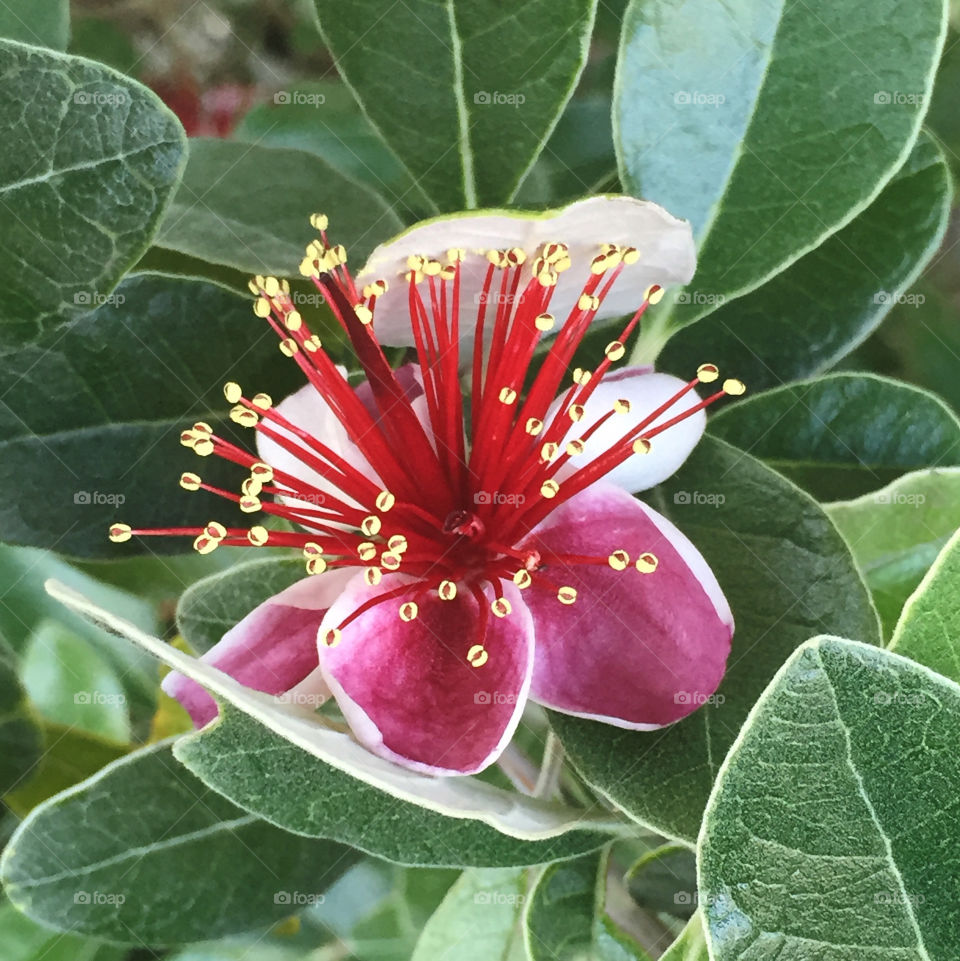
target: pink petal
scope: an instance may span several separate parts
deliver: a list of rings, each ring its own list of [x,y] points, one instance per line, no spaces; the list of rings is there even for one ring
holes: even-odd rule
[[[558,602],[555,591],[537,585],[537,575],[523,596],[534,618],[537,651],[530,697],[550,708],[627,728],[650,729],[669,724],[689,714],[715,692],[723,676],[733,630],[733,617],[717,582],[701,554],[671,522],[617,487],[599,482],[561,506],[537,528],[523,546],[538,549],[548,565],[544,571],[556,585],[573,586],[579,594],[571,606]],[[553,563],[549,555],[568,554],[606,558],[616,550],[626,550],[632,563],[620,573],[605,563],[598,565]],[[647,551],[658,558],[654,573],[639,574],[633,562]]]
[[[227,633],[201,659],[229,675],[247,687],[273,695],[290,692],[296,703],[316,707],[329,695],[318,667],[316,640],[318,627],[331,603],[355,573],[351,570],[342,570],[303,579],[257,607]],[[215,701],[200,685],[175,671],[166,676],[162,683],[163,690],[182,704],[198,727],[205,725],[218,714]]]
[[[637,425],[684,387],[685,382],[671,375],[653,372],[650,367],[627,367],[605,376],[584,406],[584,415],[570,430],[563,441],[568,442],[583,436],[589,427],[611,410],[618,398],[630,401],[630,413],[613,415],[586,441],[584,452],[572,458],[557,475],[561,481],[611,447],[628,431]],[[682,465],[698,442],[705,428],[705,411],[699,411],[653,438],[650,452],[632,456],[604,477],[605,481],[634,492],[649,489],[671,476]],[[651,428],[663,423],[697,404],[701,399],[694,389],[650,424]],[[547,420],[551,419],[560,403],[559,398],[551,407]]]
[[[361,605],[409,582],[403,575],[388,575],[375,589],[366,585],[362,577],[356,577],[329,610],[320,629],[320,661],[324,676],[356,738],[374,753],[417,771],[441,775],[475,773],[494,761],[508,743],[518,723],[528,691],[533,657],[533,623],[513,584],[505,584],[502,591],[514,610],[504,619],[488,614],[486,637],[481,637],[482,616],[478,602],[463,585],[453,601],[440,601],[435,590],[418,598],[419,616],[405,623],[399,616],[400,605],[420,589],[415,585],[409,595],[393,598],[371,607],[342,629],[340,642],[329,648],[321,642],[328,630],[336,628]],[[473,667],[466,658],[470,647],[482,642],[489,656],[481,666]],[[488,584],[486,611],[495,596]]]

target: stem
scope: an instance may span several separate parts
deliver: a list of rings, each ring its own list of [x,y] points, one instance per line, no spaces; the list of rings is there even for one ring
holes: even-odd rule
[[[541,767],[533,793],[534,797],[549,799],[557,795],[565,755],[562,745],[552,730],[548,732]]]

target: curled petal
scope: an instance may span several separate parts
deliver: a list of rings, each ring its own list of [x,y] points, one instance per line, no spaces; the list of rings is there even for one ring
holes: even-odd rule
[[[649,367],[627,367],[605,376],[584,405],[584,415],[565,436],[565,443],[581,437],[622,398],[630,402],[629,413],[611,415],[585,442],[583,453],[573,456],[557,475],[561,481],[611,448],[626,433],[637,426],[683,388],[686,382],[669,374],[653,372]],[[702,409],[654,437],[648,453],[632,455],[604,477],[605,481],[633,492],[645,490],[662,482],[679,469],[698,442],[706,426],[706,413]],[[650,429],[662,424],[699,403],[701,399],[694,389],[650,423]],[[559,398],[550,409],[548,422],[560,405]]]
[[[316,636],[319,625],[328,608],[355,572],[348,569],[303,579],[257,607],[227,633],[201,659],[253,689],[275,695],[294,692],[298,703],[315,706],[330,695],[318,667]],[[216,702],[201,686],[175,671],[164,678],[162,685],[165,692],[179,701],[188,712],[198,728],[217,716]]]
[[[495,760],[511,738],[525,703],[533,660],[532,621],[512,583],[503,585],[503,593],[513,610],[507,617],[495,617],[489,610],[495,595],[487,585],[483,610],[468,588],[462,588],[453,600],[442,601],[434,590],[417,598],[417,616],[404,621],[399,614],[400,605],[415,597],[420,585],[413,586],[411,593],[374,604],[342,628],[338,637],[329,635],[359,608],[403,586],[409,579],[401,575],[389,575],[375,588],[368,587],[360,576],[353,580],[329,610],[319,630],[320,669],[356,738],[373,752],[409,768],[431,774],[464,774],[479,771]]]
[[[553,582],[576,589],[576,602],[567,606],[558,601],[555,589],[545,588],[534,574],[533,584],[523,595],[534,621],[537,644],[531,698],[558,711],[634,729],[651,729],[677,721],[708,701],[723,677],[733,631],[733,618],[718,583],[701,554],[671,522],[619,488],[598,483],[566,503],[534,530],[526,546],[538,550],[548,566],[545,571]],[[625,569],[617,570],[605,560],[617,550],[630,557]],[[599,558],[600,564],[564,562],[563,555]],[[644,573],[636,568],[638,558]]]
[[[417,225],[375,249],[357,278],[362,282],[385,278],[390,286],[377,303],[374,323],[380,342],[398,345],[413,345],[405,284],[397,278],[407,270],[407,257],[421,255],[444,261],[447,250],[454,247],[481,254],[491,249],[521,248],[528,255],[528,265],[545,242],[564,241],[569,247],[575,264],[589,264],[604,242],[635,247],[641,252],[639,261],[627,267],[597,314],[598,319],[632,313],[640,304],[648,287],[655,283],[665,287],[689,282],[696,267],[695,253],[690,224],[674,217],[656,204],[623,196],[599,196],[576,202],[563,209],[537,213],[495,210],[432,219]],[[488,262],[483,257],[470,256],[461,266],[462,330],[472,329],[480,298]],[[561,273],[549,310],[559,318],[565,318],[580,296],[586,277],[582,270],[572,269]],[[529,278],[529,265],[523,275]]]

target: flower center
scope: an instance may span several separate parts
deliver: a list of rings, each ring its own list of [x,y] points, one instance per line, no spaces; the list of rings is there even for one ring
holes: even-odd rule
[[[354,348],[373,401],[363,403],[293,304],[288,282],[258,275],[251,283],[255,312],[279,335],[281,351],[296,363],[373,470],[360,470],[319,437],[288,420],[265,393],[248,397],[235,382],[224,386],[232,420],[268,439],[303,465],[302,474],[281,471],[218,435],[203,421],[184,431],[180,441],[201,456],[217,455],[249,471],[238,493],[215,488],[193,473],[182,474],[181,487],[212,492],[238,505],[241,512],[264,514],[293,523],[299,532],[270,526],[230,527],[213,520],[203,528],[134,529],[119,522],[110,528],[111,539],[120,543],[135,535],[187,535],[201,554],[224,544],[301,549],[310,575],[338,567],[357,567],[371,587],[392,572],[407,575],[399,586],[376,596],[326,637],[335,644],[341,628],[373,604],[396,603],[400,619],[414,620],[425,594],[452,601],[464,587],[494,616],[507,616],[511,609],[500,585],[510,578],[521,590],[537,580],[555,591],[559,604],[575,603],[576,589],[549,581],[551,564],[605,564],[618,571],[632,565],[627,552],[615,546],[606,557],[544,556],[524,545],[532,530],[559,506],[631,458],[646,456],[660,434],[726,395],[744,393],[738,380],[725,380],[720,390],[690,406],[687,394],[718,379],[718,368],[707,363],[672,397],[638,421],[633,418],[599,453],[583,458],[592,437],[631,410],[629,398],[619,398],[596,421],[579,431],[586,407],[650,305],[658,303],[664,291],[654,284],[594,369],[574,368],[571,385],[563,387],[577,350],[613,283],[640,257],[635,248],[601,245],[577,300],[561,323],[549,312],[560,275],[572,267],[568,248],[562,243],[546,243],[531,260],[520,248],[487,251],[475,319],[462,330],[461,285],[465,266],[476,267],[463,250],[450,249],[442,260],[413,255],[402,275],[416,355],[413,379],[389,365],[376,333],[376,304],[389,288],[383,279],[359,288],[346,267],[346,251],[327,239],[325,216],[311,218],[321,237],[310,245],[300,270],[321,291]],[[657,568],[653,554],[641,554],[633,563],[645,574]],[[459,376],[469,369],[471,405],[467,414]],[[486,600],[483,585],[493,585],[493,602]],[[557,329],[547,348],[542,335]],[[303,478],[321,476],[322,487]]]

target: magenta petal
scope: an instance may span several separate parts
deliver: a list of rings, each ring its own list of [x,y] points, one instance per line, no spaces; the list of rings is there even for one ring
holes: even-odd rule
[[[692,712],[714,693],[724,674],[734,623],[720,587],[702,556],[684,535],[664,517],[616,486],[598,483],[561,506],[535,530],[524,546],[538,549],[548,565],[544,571],[555,585],[572,586],[578,591],[576,602],[568,606],[558,602],[555,591],[538,585],[537,576],[523,596],[535,620],[536,652],[531,698],[553,709],[629,728],[648,729],[672,723]],[[628,552],[631,566],[619,573],[605,563],[598,565],[555,563],[549,555],[568,554],[606,558],[617,549]],[[633,562],[647,551],[657,557],[658,565],[653,573],[639,573]]]
[[[496,759],[513,735],[526,699],[533,659],[533,631],[531,618],[512,583],[502,588],[514,611],[504,619],[488,614],[486,636],[481,637],[482,613],[478,602],[464,585],[454,600],[441,602],[435,590],[418,597],[418,617],[406,622],[399,618],[400,604],[412,598],[421,585],[413,585],[410,596],[395,597],[371,607],[343,628],[339,642],[333,647],[320,646],[321,670],[356,738],[371,751],[414,770],[435,774],[464,774],[477,772]],[[366,585],[362,577],[356,577],[328,612],[320,631],[321,639],[365,603],[403,585],[408,578],[390,574],[375,589]],[[476,668],[467,659],[468,650],[481,642],[488,653],[486,662]],[[485,611],[495,596],[487,585]]]
[[[247,687],[270,694],[282,694],[296,688],[298,696],[306,701],[307,688],[313,689],[317,700],[323,699],[325,688],[318,667],[316,640],[319,624],[333,600],[353,575],[353,571],[347,570],[303,579],[260,605],[229,631],[201,659],[229,675]],[[162,684],[164,691],[179,701],[188,712],[198,728],[217,716],[216,702],[200,685],[175,671],[168,675]],[[312,683],[302,684],[311,673],[315,674]]]

